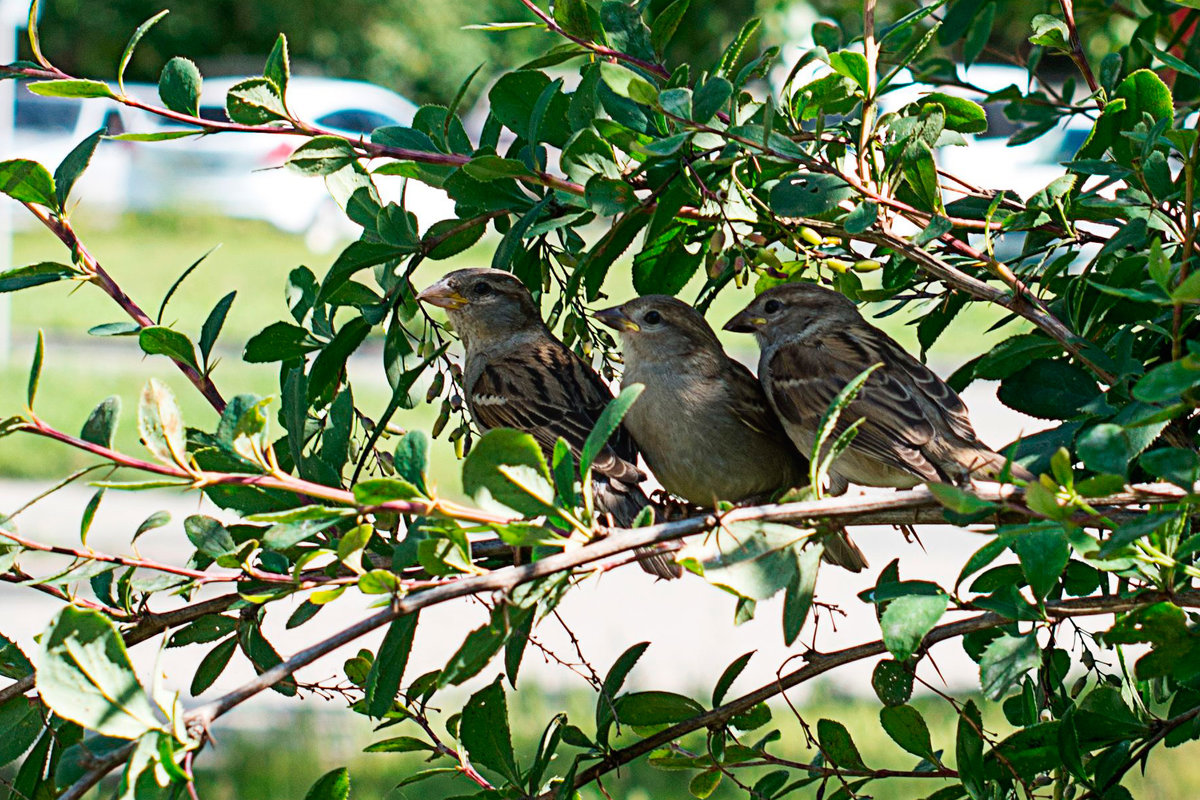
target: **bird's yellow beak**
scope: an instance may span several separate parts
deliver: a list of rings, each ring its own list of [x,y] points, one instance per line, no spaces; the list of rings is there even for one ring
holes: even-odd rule
[[[459,293],[450,287],[444,279],[428,287],[417,295],[418,300],[438,307],[455,310],[467,305],[469,301]]]
[[[617,331],[628,331],[635,332],[640,330],[639,326],[624,312],[620,306],[615,306],[594,313],[593,317],[603,324]]]
[[[752,333],[758,328],[766,324],[767,320],[765,318],[756,316],[747,309],[734,316],[723,327],[724,330],[733,332]]]

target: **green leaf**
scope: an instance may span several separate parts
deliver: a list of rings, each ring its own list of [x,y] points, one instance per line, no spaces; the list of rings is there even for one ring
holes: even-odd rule
[[[892,600],[884,610],[880,620],[884,644],[896,659],[902,661],[908,659],[919,647],[926,634],[934,627],[945,612],[950,598],[941,593],[929,595],[905,595]]]
[[[754,600],[767,600],[793,582],[797,571],[797,548],[810,537],[812,530],[782,524],[757,521],[740,521],[728,524],[722,536],[709,537],[705,540],[689,542],[678,555],[679,562],[701,573],[707,581],[738,596]]]
[[[683,695],[662,691],[647,691],[627,694],[618,697],[615,702],[615,718],[621,723],[633,726],[651,726],[677,723],[703,713],[705,709],[700,703]]]
[[[279,120],[286,120],[288,116],[278,89],[273,82],[265,78],[251,78],[235,85],[228,92],[226,98],[226,110],[230,120],[237,123],[249,125],[260,125]]]
[[[186,335],[163,326],[150,326],[141,329],[139,336],[139,343],[143,351],[148,354],[159,354],[167,356],[178,363],[187,365],[199,371],[199,365],[196,358],[194,345]]]
[[[186,449],[184,423],[174,396],[170,389],[156,379],[151,378],[143,390],[140,399],[138,413],[138,427],[142,441],[156,458],[167,463],[186,463]]]
[[[219,522],[213,518],[201,515],[193,515],[186,518],[184,524],[185,534],[198,551],[214,559],[233,552],[237,549],[237,545],[228,530]]]
[[[80,434],[80,438],[88,442],[108,448],[112,447],[115,433],[121,410],[121,397],[113,395],[107,398],[94,408],[85,422]]]
[[[217,302],[203,323],[199,344],[201,356],[207,369],[214,345],[223,327],[225,320],[236,295],[236,291],[232,291]]]
[[[702,800],[711,796],[715,791],[722,779],[723,773],[716,769],[703,771],[698,773],[689,781],[688,790],[691,795]]]
[[[67,265],[51,262],[41,263],[14,268],[0,272],[0,293],[15,291],[75,277],[79,274],[75,269]]]
[[[449,219],[436,222],[429,226],[422,240],[422,246],[426,253],[426,257],[432,260],[439,260],[449,258],[466,250],[478,242],[486,231],[486,219],[474,224],[464,225],[463,220]]]
[[[608,743],[608,732],[614,718],[615,700],[629,673],[649,646],[650,642],[641,642],[630,647],[621,654],[610,669],[603,682],[597,698],[595,717],[597,741],[603,745]]]
[[[960,713],[956,737],[956,763],[963,786],[973,800],[989,800],[992,796],[989,786],[989,779],[985,776],[983,756],[984,742],[982,736],[983,726],[980,712],[974,700],[968,700]]]
[[[151,27],[164,17],[169,11],[166,9],[144,21],[135,31],[127,43],[120,60],[117,76],[118,87],[121,93],[125,94],[124,74],[137,45]]]
[[[530,434],[514,430],[502,428],[486,432],[472,448],[463,464],[462,475],[464,492],[481,502],[494,501],[528,517],[546,512],[554,498],[548,468],[541,450]]]
[[[289,78],[290,68],[288,46],[286,36],[280,33],[268,56],[264,66],[263,76],[274,84],[281,98],[286,96]]]
[[[61,209],[65,208],[71,189],[87,167],[106,129],[101,128],[90,135],[72,149],[55,170],[54,179],[56,207]]]
[[[1057,583],[1066,568],[1070,555],[1066,532],[1058,525],[1047,525],[1028,528],[1017,535],[1010,544],[1011,548],[1018,556],[1027,581],[1035,597],[1040,600],[1045,598]]]
[[[106,98],[117,99],[115,95],[107,84],[101,81],[78,79],[57,79],[53,80],[38,81],[27,84],[26,88],[34,94],[51,97],[76,98]]]
[[[882,728],[901,748],[915,755],[936,762],[929,730],[921,714],[909,704],[883,707],[879,715]]]
[[[209,614],[189,624],[170,636],[167,643],[168,648],[178,647],[199,643],[209,643],[223,638],[236,630],[238,620],[234,617],[217,614]]]
[[[867,769],[865,764],[847,729],[842,723],[827,719],[819,719],[817,726],[817,735],[821,751],[831,765],[848,769]]]
[[[502,678],[498,676],[489,686],[471,696],[463,710],[459,730],[459,738],[471,761],[496,771],[512,784],[520,784],[520,775],[512,746],[505,695],[502,684]]]
[[[194,697],[198,696],[211,687],[227,666],[237,647],[238,641],[236,636],[230,636],[215,647],[202,659],[192,680],[189,690],[190,694]]]
[[[934,92],[922,97],[917,103],[921,108],[935,104],[941,106],[944,112],[944,129],[970,134],[985,133],[988,127],[986,114],[982,106],[968,99],[939,92]]]
[[[198,117],[202,78],[200,72],[193,62],[185,58],[176,56],[170,59],[164,66],[160,75],[158,87],[159,96],[166,107],[172,111],[194,117]]]
[[[1076,439],[1076,451],[1087,468],[1097,472],[1125,476],[1128,472],[1129,462],[1134,457],[1133,446],[1122,426],[1110,423],[1100,423],[1083,431]]]
[[[655,53],[662,54],[675,33],[689,6],[690,0],[675,0],[658,14],[651,27],[651,43]]]
[[[1150,370],[1134,384],[1132,392],[1135,399],[1148,403],[1176,402],[1180,395],[1195,386],[1200,385],[1200,359],[1192,355],[1186,355],[1181,359],[1158,366]]]
[[[615,92],[618,96],[626,98],[645,105],[655,105],[658,101],[658,89],[650,82],[635,72],[621,65],[603,61],[600,65],[600,75],[605,84]]]
[[[699,124],[706,124],[728,103],[733,94],[733,85],[724,77],[717,76],[708,79],[704,84],[694,90],[692,103],[693,115],[693,121]]]
[[[397,618],[391,623],[368,674],[365,689],[365,702],[368,716],[382,718],[391,707],[400,687],[411,649],[418,620],[418,613],[411,613]]]
[[[408,736],[401,736],[374,743],[364,748],[364,752],[374,753],[379,752],[409,752],[432,751],[436,750],[433,745],[417,738]]]
[[[386,147],[424,152],[437,152],[438,148],[428,134],[410,127],[397,125],[378,128],[371,132],[371,139],[372,143]]]
[[[881,702],[888,706],[897,706],[908,702],[912,695],[914,677],[911,670],[899,661],[891,660],[881,660],[876,665],[873,671],[871,680],[872,686]]]
[[[835,209],[843,201],[853,197],[853,189],[839,176],[820,173],[794,173],[781,179],[779,183],[770,190],[770,203],[772,211],[778,215],[792,217],[810,217],[819,215]]]
[[[713,691],[712,702],[714,707],[720,706],[724,698],[732,684],[745,668],[755,651],[750,651],[735,659],[722,673]]]
[[[588,7],[584,0],[557,0],[553,5],[553,12],[554,20],[567,34],[588,40],[592,38],[592,32]]]
[[[646,242],[640,252],[635,255],[633,265],[633,280],[635,289],[639,295],[652,294],[663,294],[674,295],[680,292],[697,271],[704,256],[703,247],[692,253],[687,250],[688,238],[694,231],[693,226],[677,224],[669,226],[652,241]]]
[[[19,680],[33,674],[33,666],[19,646],[4,636],[0,634],[0,675],[15,680]]]
[[[1013,636],[1005,634],[992,641],[986,648],[980,661],[981,686],[986,696],[994,700],[999,699],[1028,672],[1038,667],[1041,662],[1041,655],[1035,635]]]
[[[59,716],[103,735],[133,740],[150,730],[163,730],[162,713],[150,699],[138,681],[119,633],[111,621],[97,611],[66,606],[54,618],[44,634],[35,658],[37,690],[43,701]]]
[[[27,388],[27,405],[31,410],[34,404],[42,370],[44,355],[44,339],[43,332],[39,329],[35,347],[34,356],[31,365]]]
[[[829,64],[836,72],[850,79],[865,91],[869,89],[868,66],[866,58],[862,53],[847,50],[829,53]]]
[[[791,646],[799,635],[812,605],[818,573],[824,548],[820,546],[810,546],[804,548],[796,557],[796,578],[788,584],[784,599],[783,624],[785,645]]]
[[[1094,378],[1080,367],[1066,361],[1037,360],[1003,380],[997,394],[1002,403],[1013,409],[1043,419],[1068,419],[1100,393]]]
[[[306,794],[304,800],[349,800],[350,796],[351,783],[348,770],[343,767],[328,772],[315,782]]]
[[[927,486],[938,502],[949,510],[957,514],[969,515],[994,510],[998,507],[993,503],[981,499],[970,493],[949,484],[933,483],[928,483]]]
[[[634,384],[622,389],[619,395],[608,403],[596,422],[584,443],[580,453],[580,473],[584,474],[589,471],[596,458],[604,449],[630,408],[644,390],[644,385]]]
[[[353,242],[338,256],[323,280],[317,298],[319,302],[327,301],[329,297],[356,273],[364,269],[394,260],[419,249],[419,242],[415,238],[410,246],[398,247],[389,243],[360,241]]]
[[[428,454],[429,442],[428,437],[423,431],[413,430],[406,433],[397,445],[394,455],[394,467],[398,476],[414,486],[423,494],[428,495],[425,478],[428,462]]]
[[[95,492],[86,505],[81,518],[80,531],[80,540],[82,545],[87,546],[87,536],[99,506],[106,490],[102,487]]]
[[[1180,448],[1161,448],[1147,452],[1140,458],[1139,463],[1150,474],[1173,483],[1190,492],[1200,477],[1200,455],[1191,450]]]
[[[323,343],[314,337],[304,328],[284,322],[276,322],[266,327],[247,342],[243,354],[243,360],[249,363],[266,363],[278,361],[288,361],[303,357],[308,353],[322,348]]]
[[[348,166],[357,160],[358,154],[349,142],[339,136],[315,136],[297,148],[288,158],[286,163],[288,167],[302,174],[316,176],[330,175]]]
[[[585,189],[585,201],[588,207],[598,215],[604,217],[615,216],[636,207],[639,202],[633,189],[629,184],[621,180],[613,179],[597,174],[588,179]]]
[[[376,478],[359,481],[352,489],[357,506],[368,507],[377,506],[395,500],[408,500],[422,496],[420,490],[410,482],[402,479],[390,478]]]
[[[1030,24],[1034,32],[1029,37],[1029,43],[1059,50],[1070,50],[1070,40],[1069,29],[1064,21],[1047,14],[1036,14]]]
[[[17,696],[0,705],[0,729],[4,734],[0,739],[0,767],[4,767],[24,754],[32,745],[43,728],[43,723],[40,704],[33,702],[23,696]]]
[[[650,32],[642,20],[640,9],[615,0],[607,0],[600,5],[600,21],[611,45],[617,50],[643,60],[653,61],[655,55]]]
[[[53,180],[46,168],[37,162],[25,159],[14,159],[0,162],[0,191],[18,201],[43,205],[52,208],[56,207],[56,194]],[[1,278],[8,273],[0,273]]]

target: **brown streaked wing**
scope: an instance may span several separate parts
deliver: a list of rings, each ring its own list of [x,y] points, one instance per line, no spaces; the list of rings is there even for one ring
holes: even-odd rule
[[[565,440],[577,457],[592,428],[612,396],[597,375],[571,352],[556,342],[548,341],[490,361],[470,389],[468,402],[477,424],[486,429],[508,427],[529,432],[549,457],[559,437]],[[636,466],[636,449],[626,431],[621,427],[596,459],[593,469],[600,474],[625,482],[636,483],[644,477]]]
[[[815,432],[825,411],[842,388],[866,368],[882,360],[856,340],[843,333],[825,338],[818,347],[792,343],[781,346],[773,356],[769,366],[775,401],[781,415],[801,429]],[[897,469],[931,478],[936,478],[936,471],[921,452],[921,447],[932,438],[933,429],[910,392],[883,366],[872,374],[853,403],[843,412],[835,429],[838,434],[859,418],[864,418],[855,435],[853,448]]]
[[[873,331],[873,344],[882,354],[898,379],[909,385],[931,407],[926,414],[936,426],[947,425],[953,434],[969,442],[975,442],[977,437],[969,418],[967,410],[960,397],[933,371],[919,361],[888,336],[880,331]]]

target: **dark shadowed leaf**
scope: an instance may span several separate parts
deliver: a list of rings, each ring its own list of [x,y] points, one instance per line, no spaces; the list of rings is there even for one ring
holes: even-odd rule
[[[472,696],[463,709],[459,730],[459,737],[471,761],[486,767],[502,775],[512,784],[520,783],[520,776],[512,746],[505,695],[500,676],[490,685]]]

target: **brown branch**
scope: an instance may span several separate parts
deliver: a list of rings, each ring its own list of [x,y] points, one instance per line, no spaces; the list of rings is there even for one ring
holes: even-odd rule
[[[1092,94],[1098,93],[1100,88],[1084,52],[1078,32],[1074,15],[1073,0],[1058,0],[1064,15],[1064,19],[1068,29],[1071,49],[1070,57],[1084,76]],[[1097,105],[1103,107],[1102,103],[1097,97]]]
[[[225,611],[241,598],[237,593],[220,596],[212,599],[171,611],[143,616],[133,626],[122,633],[126,646],[133,646],[171,628],[180,626],[204,616]],[[35,687],[35,679],[33,675],[20,679],[0,690],[0,705],[12,698],[26,693]]]
[[[134,300],[128,296],[87,249],[76,233],[67,219],[55,215],[26,201],[24,206],[46,227],[54,233],[70,250],[91,281],[112,298],[140,328],[152,327],[156,324]],[[211,378],[180,359],[172,357],[172,361],[218,413],[224,410],[225,402]]]
[[[351,491],[312,482],[283,473],[265,474],[250,474],[211,472],[139,459],[65,433],[50,426],[33,416],[30,421],[17,429],[48,438],[103,458],[119,466],[185,481],[199,489],[220,485],[249,486],[293,492],[311,499],[323,500],[357,508],[362,513],[388,512],[407,515],[437,515],[485,524],[502,524],[514,520],[511,515],[498,514],[468,507],[449,501],[436,498],[425,500],[397,500],[369,506],[359,506]]]
[[[810,654],[806,657],[809,663],[787,675],[752,692],[705,713],[679,723],[624,748],[611,752],[603,759],[576,776],[574,785],[577,789],[637,758],[697,730],[725,725],[733,717],[795,686],[808,681],[837,667],[887,653],[882,639],[826,654]],[[1054,618],[1118,613],[1140,607],[1145,604],[1167,600],[1193,607],[1200,606],[1200,594],[1191,593],[1185,598],[1154,593],[1137,598],[1099,597],[1065,601],[1045,606],[1047,615]],[[936,627],[922,641],[923,649],[945,640],[959,637],[969,633],[1011,623],[1011,619],[992,613],[987,613]],[[552,800],[558,790],[551,790],[537,796],[534,800]]]
[[[670,77],[670,73],[662,66],[614,49],[600,45],[578,36],[566,32],[552,17],[531,0],[520,0],[523,4],[545,23],[549,30],[589,50],[599,56],[634,65],[665,80]]]

